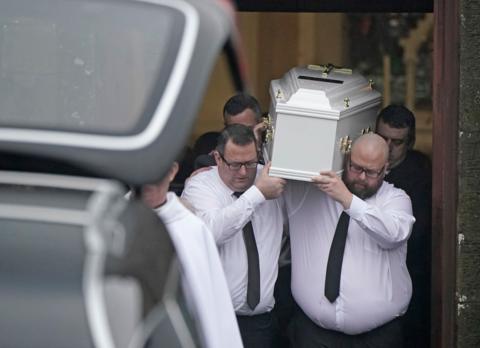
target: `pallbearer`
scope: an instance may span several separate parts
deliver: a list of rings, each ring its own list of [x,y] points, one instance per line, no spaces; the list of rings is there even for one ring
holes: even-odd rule
[[[292,325],[292,347],[299,348],[322,347],[326,348],[349,347],[363,348],[376,347],[403,348],[402,317],[408,306],[412,291],[411,281],[406,265],[407,243],[414,220],[410,199],[404,192],[383,180],[388,163],[388,145],[379,135],[369,133],[358,138],[354,143],[350,154],[346,156],[343,174],[341,178],[333,171],[324,171],[312,178],[312,183],[297,181],[289,182],[285,191],[285,197],[289,213],[292,266],[292,294],[298,306]]]

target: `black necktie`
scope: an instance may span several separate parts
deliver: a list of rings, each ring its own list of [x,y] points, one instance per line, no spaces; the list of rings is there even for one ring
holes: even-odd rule
[[[243,228],[243,235],[244,241],[246,248],[248,264],[248,274],[247,297],[247,302],[249,306],[252,310],[256,307],[260,300],[260,280],[259,257],[256,243],[253,228],[251,221],[249,221]],[[237,198],[244,192],[234,192],[234,194]]]
[[[349,223],[349,215],[343,211],[338,221],[333,240],[331,246],[328,259],[325,281],[325,295],[330,302],[333,303],[339,295],[340,283],[340,279],[345,245]]]

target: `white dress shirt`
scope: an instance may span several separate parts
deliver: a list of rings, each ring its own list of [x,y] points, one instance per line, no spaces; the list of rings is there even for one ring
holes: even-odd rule
[[[266,200],[262,193],[254,185],[244,192],[238,199],[233,195],[233,191],[225,185],[219,175],[217,167],[213,167],[211,170],[200,173],[187,180],[182,196],[194,207],[196,213],[207,225],[212,232],[217,245],[232,299],[235,311],[238,315],[255,315],[270,311],[274,305],[273,293],[278,271],[278,265],[283,225],[282,204],[278,199],[272,200]],[[242,229],[251,219],[259,255],[260,277],[260,302],[252,312],[246,301],[248,278],[248,262]],[[257,176],[261,169],[261,165],[257,170]]]
[[[173,192],[168,192],[167,197],[167,202],[155,210],[165,224],[173,243],[183,271],[182,278],[182,284],[185,289],[188,304],[193,306],[194,316],[203,333],[204,346],[210,348],[243,347],[228,288],[216,246],[211,234],[205,224],[182,204]]]
[[[410,199],[403,191],[384,181],[376,194],[364,201],[354,195],[350,208],[346,212],[350,216],[350,220],[342,267],[339,298],[332,304],[324,295],[325,275],[330,248],[340,214],[343,210],[342,206],[310,183],[298,182],[288,182],[285,198],[290,222],[290,234],[292,258],[292,292],[296,301],[308,317],[321,327],[349,334],[357,334],[369,331],[390,321],[404,313],[408,306],[412,291],[411,279],[406,267],[407,242],[414,222]]]

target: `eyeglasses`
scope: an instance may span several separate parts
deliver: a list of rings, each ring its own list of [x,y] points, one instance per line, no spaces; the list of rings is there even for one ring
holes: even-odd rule
[[[380,136],[388,143],[390,141],[395,147],[403,145],[407,140],[407,138],[399,139],[390,138],[383,135],[379,133],[376,133]]]
[[[240,170],[243,165],[246,169],[252,169],[257,167],[258,163],[258,161],[244,162],[228,162],[220,152],[219,153],[219,154],[222,160],[231,170],[236,171]]]
[[[349,164],[349,170],[354,173],[357,174],[365,173],[366,176],[370,178],[378,178],[383,172],[385,168],[385,166],[384,166],[378,171],[371,169],[367,169],[358,165],[354,164],[350,159]]]

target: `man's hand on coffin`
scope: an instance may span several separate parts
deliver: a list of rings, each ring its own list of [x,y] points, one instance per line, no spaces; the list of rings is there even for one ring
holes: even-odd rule
[[[261,192],[267,200],[272,199],[279,197],[282,193],[286,184],[286,180],[281,178],[269,176],[269,172],[271,164],[269,161],[264,167],[259,175],[256,180],[255,185]]]
[[[341,204],[345,209],[349,209],[353,196],[346,186],[342,179],[338,177],[336,173],[332,171],[327,171],[325,172],[320,172],[320,175],[312,178],[313,184],[332,198]]]

